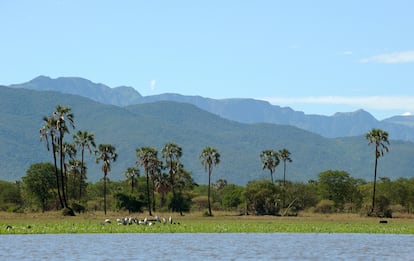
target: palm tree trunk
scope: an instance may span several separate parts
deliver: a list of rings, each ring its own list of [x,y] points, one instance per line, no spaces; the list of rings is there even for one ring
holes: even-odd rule
[[[209,173],[208,177],[209,175],[208,182],[208,206],[209,216],[212,216],[211,206],[210,199],[210,190],[211,174],[211,167],[209,164]]]
[[[61,208],[64,208],[64,205],[61,193],[60,186],[58,170],[57,164],[56,153],[56,145],[55,145],[52,140],[53,160],[54,158],[55,173],[56,183],[58,195],[61,206]],[[52,139],[53,141],[53,136]]]
[[[104,182],[104,211],[105,215],[107,214],[107,210],[106,199],[106,189],[107,191],[106,184],[106,175],[105,173]]]
[[[377,163],[378,159],[376,155],[375,161],[374,172],[374,181],[373,190],[372,205],[371,214],[373,214],[375,209],[375,203],[376,189],[376,185],[377,169]]]
[[[81,201],[82,193],[83,178],[84,174],[84,148],[82,145],[81,161],[81,170],[79,180],[79,202]]]
[[[150,196],[149,187],[149,174],[147,169],[146,171],[146,176],[147,192],[147,204],[150,217],[151,215],[152,217],[151,206]]]
[[[61,135],[59,139],[60,151],[60,175],[62,194],[64,206],[66,208],[68,207],[66,195],[65,188],[65,179],[63,161],[64,156],[63,153],[63,139]]]
[[[273,184],[274,182],[273,175],[273,171],[271,170],[270,169],[271,181]]]
[[[283,206],[282,206],[284,209],[285,205],[285,199],[286,189],[285,185],[286,181],[285,177],[286,175],[286,161],[284,161],[284,165],[283,180]]]
[[[152,191],[152,200],[153,198],[152,203],[152,209],[155,213],[156,210],[155,209],[156,202],[155,197],[155,183],[153,179],[152,182],[152,186],[153,184]]]
[[[172,165],[173,164],[171,160],[170,166],[171,164],[170,175],[170,180],[171,186],[173,197],[174,199],[175,197],[175,191],[174,176],[174,171]]]

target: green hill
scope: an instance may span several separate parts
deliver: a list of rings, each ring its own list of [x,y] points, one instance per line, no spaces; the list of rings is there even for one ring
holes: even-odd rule
[[[183,163],[187,170],[191,171],[196,181],[200,183],[207,183],[207,176],[199,160],[199,155],[204,146],[214,146],[221,154],[222,163],[213,170],[213,181],[223,177],[230,182],[242,185],[251,180],[270,177],[268,172],[262,171],[259,156],[260,152],[265,149],[278,149],[287,148],[292,154],[293,162],[287,165],[287,178],[296,181],[314,180],[319,172],[329,169],[338,169],[347,171],[353,176],[370,180],[373,172],[373,147],[369,147],[363,136],[356,137],[329,139],[291,126],[268,124],[243,124],[221,118],[189,104],[170,102],[159,102],[121,107],[101,104],[79,96],[47,91],[37,91],[4,87],[0,87],[0,179],[9,180],[16,180],[25,175],[25,171],[32,163],[51,160],[51,154],[46,151],[45,144],[39,142],[39,129],[42,124],[42,117],[50,114],[57,104],[71,107],[75,117],[76,130],[87,130],[95,134],[96,143],[111,143],[116,147],[119,154],[118,161],[113,164],[110,178],[114,180],[124,179],[125,168],[135,165],[135,149],[144,146],[152,146],[160,150],[164,144],[170,141],[175,142],[183,148]],[[414,153],[414,145],[409,142],[391,141],[391,151],[379,162],[379,176],[386,176],[391,178],[404,177],[411,177],[414,167],[411,158]],[[100,167],[94,163],[92,155],[88,163],[88,177],[90,181],[98,181],[101,177]],[[282,178],[282,164],[276,170],[275,178]]]

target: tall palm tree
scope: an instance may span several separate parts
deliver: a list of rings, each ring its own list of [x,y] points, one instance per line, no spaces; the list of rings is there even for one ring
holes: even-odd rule
[[[372,202],[371,215],[374,211],[375,207],[376,185],[377,170],[378,158],[382,156],[384,156],[384,151],[387,152],[389,151],[388,146],[390,144],[388,138],[388,132],[384,131],[380,129],[373,129],[365,135],[365,137],[368,141],[368,145],[373,144],[375,144],[375,157],[374,174],[374,178],[373,193]]]
[[[292,159],[290,157],[291,153],[285,148],[281,149],[283,150],[279,150],[278,154],[281,161],[282,159],[283,163],[283,168],[284,166],[283,175],[283,186],[285,186],[286,178],[286,162],[292,162]]]
[[[131,186],[131,193],[133,193],[134,187],[137,177],[139,177],[140,173],[139,169],[133,167],[129,167],[125,172],[125,175]]]
[[[55,117],[52,116],[48,117],[44,116],[46,117],[43,117],[43,125],[40,130],[40,141],[41,141],[45,140],[46,144],[46,147],[48,151],[52,150],[54,166],[55,168],[55,177],[58,196],[61,207],[61,209],[65,207],[62,196],[60,183],[58,166],[57,161],[57,145],[58,141],[57,137],[58,135],[56,131],[56,121]]]
[[[81,166],[82,166],[80,175],[79,184],[79,200],[81,200],[82,194],[82,188],[84,185],[84,180],[86,177],[86,171],[84,155],[85,149],[87,149],[91,155],[93,151],[92,148],[95,149],[96,145],[94,139],[94,134],[87,131],[81,131],[79,130],[73,137],[74,142],[81,152]]]
[[[212,175],[213,166],[219,165],[220,161],[220,155],[216,149],[208,146],[203,149],[203,150],[200,155],[201,164],[204,166],[206,171],[208,171],[208,206],[209,216],[212,216],[211,206],[210,197],[211,173]]]
[[[280,159],[281,160],[283,161],[283,207],[285,207],[285,203],[286,185],[286,162],[292,162],[292,160],[290,157],[291,153],[285,148],[282,149],[278,151]]]
[[[153,167],[158,164],[158,160],[157,156],[158,152],[155,148],[151,147],[142,147],[137,149],[136,150],[136,155],[137,159],[136,164],[143,167],[145,171],[146,175],[147,195],[147,204],[150,217],[151,215],[152,217],[151,206],[151,202],[149,188],[149,178],[150,172]]]
[[[102,170],[104,174],[104,210],[105,216],[107,212],[106,201],[106,191],[107,175],[108,173],[111,169],[111,162],[115,162],[117,158],[116,148],[112,145],[108,144],[99,144],[98,148],[95,152],[96,157],[96,161],[97,165],[101,160],[102,162]]]
[[[182,155],[182,148],[176,144],[171,142],[168,142],[162,149],[162,157],[165,159],[166,163],[165,167],[169,169],[170,180],[170,184],[173,195],[174,197],[175,193],[175,175],[178,171],[179,167],[181,166],[180,161],[180,159]]]
[[[273,173],[274,173],[276,167],[279,165],[280,161],[278,152],[274,150],[265,150],[260,153],[260,158],[262,165],[262,169],[268,169],[270,173],[271,178],[271,182],[274,183],[273,177]]]
[[[63,143],[64,135],[69,132],[69,127],[75,128],[74,123],[74,116],[71,112],[71,108],[68,106],[57,105],[55,110],[53,114],[56,120],[56,129],[59,134],[58,139],[59,148],[60,156],[60,180],[62,192],[63,200],[65,208],[69,208],[68,202],[66,197],[65,184],[65,179],[66,181],[64,170],[64,154]]]

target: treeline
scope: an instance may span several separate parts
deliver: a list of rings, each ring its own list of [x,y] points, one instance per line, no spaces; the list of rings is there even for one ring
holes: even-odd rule
[[[117,159],[116,147],[110,144],[95,144],[95,135],[87,131],[78,131],[74,136],[69,136],[70,130],[75,128],[74,116],[70,108],[58,105],[53,113],[43,118],[43,125],[40,129],[40,141],[45,141],[46,147],[51,154],[52,163],[39,163],[31,165],[22,180],[15,183],[1,182],[0,209],[8,211],[45,211],[62,209],[65,215],[75,215],[75,212],[103,210],[106,214],[108,208],[112,210],[127,210],[131,212],[148,211],[149,216],[156,211],[173,211],[181,213],[195,209],[200,210],[207,209],[206,215],[212,215],[212,210],[234,210],[244,214],[294,215],[303,210],[310,210],[323,213],[334,212],[365,212],[370,215],[391,216],[393,210],[411,213],[414,200],[413,180],[401,179],[393,181],[382,177],[377,185],[377,161],[388,149],[388,133],[378,129],[371,130],[366,136],[368,143],[375,145],[375,155],[374,182],[370,184],[363,180],[354,179],[349,173],[336,170],[329,170],[319,174],[319,180],[303,183],[296,183],[286,180],[287,163],[292,161],[290,151],[286,148],[279,150],[267,149],[262,151],[258,157],[262,164],[262,168],[269,171],[270,180],[253,180],[244,187],[228,184],[226,180],[220,179],[215,183],[211,184],[213,168],[221,162],[219,151],[214,148],[207,146],[199,153],[200,167],[204,167],[208,177],[208,185],[199,185],[194,182],[190,171],[186,170],[181,160],[183,152],[180,146],[170,141],[159,151],[151,146],[136,148],[135,152],[136,160],[125,171],[125,181],[110,181],[111,166]],[[102,168],[103,177],[101,181],[96,183],[87,183],[87,167],[84,159],[91,155]],[[273,172],[283,161],[283,179],[274,181]]]
[[[319,174],[317,180],[311,180],[305,183],[285,181],[285,187],[282,180],[276,180],[274,184],[269,180],[254,180],[243,186],[228,184],[226,180],[220,179],[211,184],[211,205],[212,211],[217,210],[236,211],[242,214],[269,215],[295,215],[300,211],[308,211],[318,213],[354,213],[369,214],[371,210],[371,204],[373,184],[361,179],[355,179],[347,172],[335,170],[329,170]],[[208,185],[201,185],[191,184],[187,188],[184,184],[177,185],[176,192],[179,197],[149,182],[151,203],[148,207],[147,181],[145,176],[138,176],[132,181],[129,177],[122,181],[107,181],[107,208],[112,211],[148,212],[189,211],[204,211],[208,216]],[[61,210],[54,180],[54,166],[50,163],[39,163],[31,166],[21,181],[15,182],[0,181],[0,210],[12,212]],[[377,183],[377,192],[375,212],[380,216],[391,217],[393,213],[403,213],[412,214],[414,205],[414,178],[391,180],[387,178],[380,178]],[[84,193],[80,201],[76,182],[68,182],[69,201],[73,209],[77,211],[104,211],[104,184],[103,180],[95,183],[86,183]]]

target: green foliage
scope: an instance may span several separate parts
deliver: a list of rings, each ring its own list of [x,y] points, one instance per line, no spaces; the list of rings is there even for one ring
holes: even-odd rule
[[[361,197],[357,189],[357,181],[348,173],[344,171],[329,170],[319,174],[318,187],[318,191],[320,195],[321,199],[332,200],[336,209],[343,210],[345,203],[354,202],[361,203]]]
[[[234,184],[228,184],[223,188],[222,205],[225,209],[233,210],[237,208],[242,202],[242,197],[244,192],[244,188],[243,187],[237,186]]]
[[[181,213],[185,212],[189,212],[191,207],[192,202],[191,198],[188,194],[182,193],[177,193],[174,195],[170,194],[171,196],[167,198],[167,200],[168,208],[175,212],[179,212]]]
[[[16,212],[20,210],[23,204],[23,201],[21,197],[20,188],[19,189],[20,182],[15,182],[15,183],[4,181],[0,181],[0,211],[5,211]]]
[[[43,212],[52,208],[53,204],[56,199],[56,193],[53,191],[56,189],[55,176],[55,170],[54,166],[50,163],[38,163],[31,165],[27,172],[26,176],[22,178],[23,183],[23,187],[26,193],[31,196],[35,199],[35,204],[40,207]]]
[[[122,193],[118,193],[113,196],[117,199],[116,208],[122,210],[126,210],[130,213],[142,212],[142,206],[143,208],[145,202],[139,199],[134,195]]]
[[[284,207],[290,206],[291,211],[297,213],[298,211],[305,210],[309,208],[314,207],[318,202],[318,197],[317,188],[315,185],[308,183],[309,184],[299,183],[287,183],[286,188],[286,203],[288,205]]]
[[[256,180],[248,183],[246,187],[244,195],[246,199],[247,207],[248,211],[258,215],[274,215],[278,213],[279,209],[278,205],[280,205],[280,189],[276,185],[269,181],[260,180]]]

